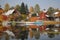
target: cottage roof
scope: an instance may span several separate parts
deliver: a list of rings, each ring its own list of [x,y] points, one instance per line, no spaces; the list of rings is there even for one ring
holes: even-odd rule
[[[58,14],[60,12],[56,12],[53,14]]]
[[[14,9],[10,10],[9,11],[5,13],[5,15],[9,15],[13,13],[14,11]]]

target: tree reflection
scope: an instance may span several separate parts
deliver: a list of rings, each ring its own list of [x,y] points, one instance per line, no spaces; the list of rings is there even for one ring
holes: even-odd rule
[[[34,36],[36,40],[37,39],[38,40],[40,37],[40,32],[41,31],[37,30],[32,31],[34,32]]]
[[[33,31],[31,29],[29,32],[30,38],[33,38]]]
[[[55,34],[53,33],[48,33],[48,37],[50,38],[54,38],[55,36]]]
[[[54,38],[55,36],[55,35],[54,31],[50,29],[48,33],[48,37],[50,38]],[[51,32],[51,33],[50,34],[50,32]]]
[[[28,29],[27,31],[25,27],[23,27],[22,30],[20,28],[19,38],[22,40],[29,38],[28,37]]]

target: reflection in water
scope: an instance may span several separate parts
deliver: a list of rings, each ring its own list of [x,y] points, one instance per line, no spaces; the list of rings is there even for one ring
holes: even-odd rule
[[[34,29],[34,30],[32,30],[30,31],[30,38],[35,38],[35,40],[53,40],[53,39],[56,39],[57,40],[57,39],[60,39],[59,37],[60,37],[59,32],[56,32],[54,30],[50,29],[50,30],[44,32],[40,32],[39,30],[38,31]],[[58,36],[59,36],[59,37]],[[53,39],[52,39],[53,38]]]
[[[32,29],[32,31],[31,29],[29,33],[30,37],[31,38],[35,38],[37,40],[40,38],[40,31],[39,30],[37,31],[36,29]]]
[[[51,38],[55,37],[55,34],[53,33],[47,33],[48,37]],[[49,32],[54,32],[50,27]]]
[[[54,38],[55,36],[55,34],[53,33],[49,33],[47,34],[49,38]]]
[[[40,37],[40,32],[38,31],[34,31],[34,33],[35,39],[39,39]]]
[[[42,32],[40,32],[40,30],[33,29],[28,31],[23,28],[23,29],[18,31],[19,30],[15,30],[17,31],[16,37],[17,40],[21,39],[22,40],[60,40],[60,38],[58,37],[60,37],[59,33],[55,33],[55,31],[54,30],[50,30]],[[8,36],[9,35],[7,35],[4,37]],[[8,37],[7,38],[6,40],[8,40]],[[12,40],[12,38],[9,39]],[[15,39],[14,37],[13,39]],[[28,32],[29,32],[29,33],[28,34]],[[29,38],[29,36],[30,36],[30,37]]]
[[[30,38],[33,38],[33,31],[31,31],[29,32]]]

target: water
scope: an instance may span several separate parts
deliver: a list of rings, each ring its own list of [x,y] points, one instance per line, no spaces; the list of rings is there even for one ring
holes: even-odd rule
[[[30,31],[27,39],[24,40],[60,40],[60,34],[57,33],[57,34],[54,34],[54,33],[45,33],[43,32],[41,33],[40,31],[31,31],[31,35],[30,35]],[[9,37],[9,40],[18,40],[14,38]],[[4,34],[1,40],[5,40],[5,35]],[[19,40],[21,40],[20,38]],[[31,35],[33,35],[31,36]]]
[[[56,35],[52,38],[49,38],[48,35],[46,35],[42,34],[39,39],[42,40],[60,40],[60,35]]]

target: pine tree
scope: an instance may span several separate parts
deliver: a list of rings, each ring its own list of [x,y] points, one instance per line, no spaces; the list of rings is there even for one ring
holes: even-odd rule
[[[25,8],[26,12],[26,13],[30,13],[29,12],[27,4]]]
[[[23,2],[22,2],[20,10],[21,14],[26,14],[25,6]]]

